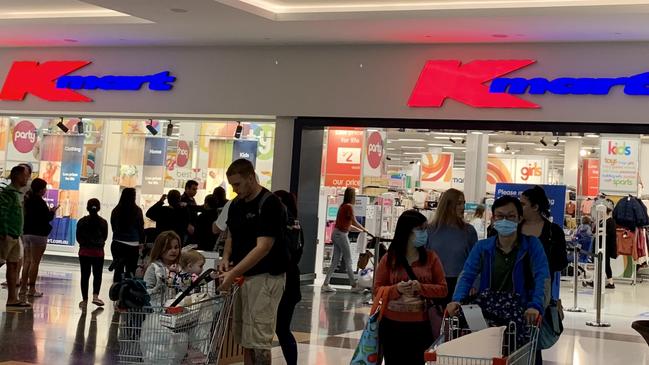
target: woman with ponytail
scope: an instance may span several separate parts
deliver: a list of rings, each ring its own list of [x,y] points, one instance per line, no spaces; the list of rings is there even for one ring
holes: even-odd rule
[[[101,208],[99,199],[88,199],[87,206],[88,215],[80,219],[77,225],[76,237],[80,247],[79,252],[79,259],[81,270],[81,290],[83,299],[79,305],[83,310],[87,306],[88,298],[89,279],[92,270],[93,280],[93,296],[92,303],[98,306],[103,306],[104,302],[99,298],[104,260],[104,248],[108,235],[108,222],[97,214]]]

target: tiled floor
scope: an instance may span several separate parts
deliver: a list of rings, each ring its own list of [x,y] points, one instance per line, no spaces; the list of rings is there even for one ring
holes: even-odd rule
[[[6,290],[0,291],[0,364],[9,361],[49,364],[115,364],[116,334],[117,328],[111,305],[104,310],[92,311],[92,304],[86,314],[77,307],[80,297],[78,286],[79,277],[77,267],[69,264],[47,263],[42,266],[40,281],[46,296],[35,300],[33,311],[5,311]],[[580,291],[579,298],[581,305],[589,309],[588,313],[578,314],[566,313],[565,331],[557,346],[543,353],[547,364],[576,365],[617,364],[649,364],[649,347],[630,327],[632,320],[642,317],[649,318],[649,283],[632,286],[620,283],[616,290],[607,292],[603,319],[613,324],[611,328],[599,329],[586,326],[585,322],[594,318],[592,307],[592,291]],[[365,297],[342,290],[333,294],[321,294],[316,287],[308,286],[303,288],[304,300],[297,306],[293,327],[299,342],[299,363],[306,365],[343,364],[348,363],[365,323],[368,306],[363,304]],[[566,286],[563,290],[564,304],[567,308],[573,305],[570,288]],[[105,273],[102,297],[108,302],[107,292],[111,276]],[[274,348],[274,364],[284,364],[279,348]],[[4,278],[4,269],[0,269],[0,277]]]

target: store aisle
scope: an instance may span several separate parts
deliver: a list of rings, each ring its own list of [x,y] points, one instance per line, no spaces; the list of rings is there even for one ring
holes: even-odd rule
[[[77,305],[81,298],[78,290],[79,276],[75,265],[47,262],[42,267],[40,280],[45,296],[36,300],[33,311],[5,311],[6,290],[0,291],[0,364],[7,361],[18,361],[28,363],[67,364],[115,364],[116,318],[110,305],[103,310],[92,311],[95,307],[91,305],[84,316]],[[618,288],[607,295],[604,319],[613,325],[608,329],[596,329],[585,326],[585,322],[594,316],[592,310],[585,314],[568,314],[565,323],[566,329],[558,345],[545,353],[546,365],[569,365],[622,363],[627,364],[649,364],[649,348],[629,325],[637,317],[649,317],[649,282],[633,287],[627,284],[619,284]],[[297,307],[293,327],[299,343],[300,364],[309,365],[343,364],[348,362],[356,346],[366,319],[368,308],[363,302],[366,297],[343,290],[330,294],[321,294],[319,288],[308,286],[303,288],[304,300]],[[592,291],[580,291],[580,303],[587,308],[592,307]],[[274,364],[284,364],[280,348],[273,349]],[[107,301],[107,293],[110,283],[110,275],[105,275],[102,298]],[[572,306],[570,289],[564,286],[565,307]],[[0,276],[4,276],[4,269],[0,269]]]

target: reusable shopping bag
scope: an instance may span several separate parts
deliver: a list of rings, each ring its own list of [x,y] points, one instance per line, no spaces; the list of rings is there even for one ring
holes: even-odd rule
[[[382,362],[379,349],[379,323],[382,317],[385,307],[386,309],[389,292],[389,288],[379,288],[371,310],[370,315],[358,345],[351,360],[350,365],[376,365]]]
[[[558,340],[564,329],[562,322],[563,318],[563,308],[560,300],[556,301],[552,300],[547,308],[546,308],[539,334],[538,347],[543,350],[551,348]]]

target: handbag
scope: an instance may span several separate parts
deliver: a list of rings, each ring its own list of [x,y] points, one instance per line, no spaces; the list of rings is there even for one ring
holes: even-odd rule
[[[379,323],[386,308],[390,290],[386,287],[381,287],[378,290],[367,322],[355,351],[349,365],[377,365],[382,363],[382,357],[380,352],[379,339]]]
[[[433,299],[426,298],[422,298],[425,303],[425,308],[429,321],[434,340],[440,337],[442,324],[444,315],[444,308],[440,305],[435,303]],[[408,275],[411,280],[418,280],[415,274],[405,257],[402,257],[402,264]]]
[[[551,348],[558,340],[564,329],[562,322],[564,317],[562,303],[561,305],[561,300],[552,300],[546,309],[545,312],[539,333],[538,347],[543,350]]]

